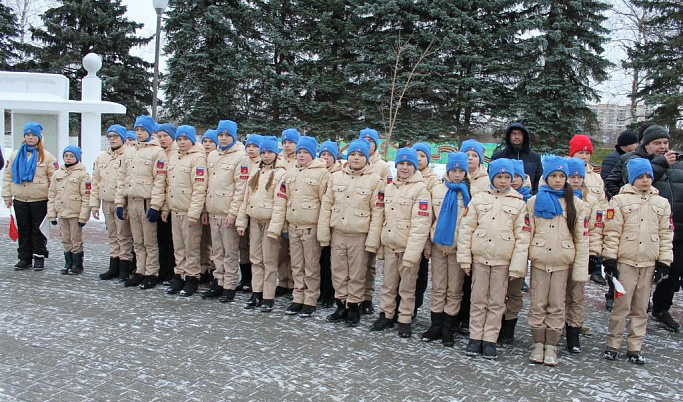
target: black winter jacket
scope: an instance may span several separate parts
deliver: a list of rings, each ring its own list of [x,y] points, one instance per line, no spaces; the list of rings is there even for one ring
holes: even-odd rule
[[[493,160],[504,158],[524,161],[524,171],[529,177],[532,184],[532,194],[536,194],[538,189],[539,181],[543,173],[543,169],[540,155],[530,149],[530,138],[528,130],[522,123],[512,123],[507,127],[505,135],[505,146],[495,151],[491,158]],[[513,147],[510,142],[510,132],[514,129],[520,129],[524,134],[524,141],[521,148]]]
[[[601,172],[600,174],[603,180],[606,181],[613,168],[618,164],[621,156],[626,153],[618,146],[616,146],[616,149],[605,157],[602,163],[601,168]]]

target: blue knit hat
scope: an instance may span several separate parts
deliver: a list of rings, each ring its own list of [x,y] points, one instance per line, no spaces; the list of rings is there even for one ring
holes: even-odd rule
[[[543,160],[543,178],[546,182],[548,176],[552,173],[556,171],[561,171],[568,177],[568,167],[567,160],[561,157],[554,155],[547,155]]]
[[[428,161],[428,164],[431,163],[431,149],[429,145],[425,143],[418,143],[413,145],[413,147],[416,151],[420,151],[424,153],[427,157]]]
[[[135,141],[137,139],[135,133],[135,131],[131,130],[127,130],[126,135],[126,140],[130,139]]]
[[[62,156],[67,152],[74,154],[78,162],[82,161],[81,160],[82,155],[82,151],[80,147],[73,145],[69,145],[65,147],[63,151]]]
[[[255,134],[249,134],[246,139],[245,142],[245,147],[249,145],[254,145],[258,147],[260,146],[260,142],[262,138],[262,136],[254,133]]]
[[[514,172],[515,176],[519,176],[524,180],[526,176],[526,174],[524,168],[524,163],[522,160],[510,159],[513,164]]]
[[[158,132],[162,131],[166,133],[174,140],[176,139],[177,133],[176,127],[171,123],[161,123],[163,124],[159,124],[157,128],[157,132]]]
[[[135,120],[134,129],[139,127],[143,129],[149,133],[151,138],[152,133],[156,132],[157,128],[156,122],[149,116],[140,116]]]
[[[452,152],[448,154],[448,158],[446,166],[446,172],[450,172],[451,170],[456,168],[464,170],[468,175],[468,155],[463,152]]]
[[[652,168],[651,163],[648,159],[642,158],[635,158],[630,160],[627,164],[627,169],[629,180],[629,184],[633,185],[633,184],[638,177],[644,174],[649,174],[650,178],[653,178],[654,176]]]
[[[488,166],[488,172],[490,181],[492,182],[496,175],[508,173],[513,179],[514,173],[514,166],[511,160],[506,158],[502,158],[491,161]]]
[[[43,128],[41,124],[40,123],[32,122],[28,122],[27,124],[26,122],[23,132],[24,136],[25,135],[29,133],[36,135],[41,141],[42,139],[42,132]]]
[[[318,145],[314,137],[306,136],[301,136],[298,141],[296,147],[296,152],[302,149],[306,150],[314,159],[317,154]]]
[[[572,176],[576,176],[585,177],[585,163],[583,160],[576,158],[570,158],[567,160],[568,170],[568,177]]]
[[[119,136],[121,138],[122,142],[125,142],[127,137],[127,131],[125,127],[121,125],[117,124],[113,125],[112,125],[107,129],[107,133],[113,132]]]
[[[283,130],[280,138],[281,142],[288,141],[296,142],[297,144],[301,136],[299,132],[296,128],[290,128]],[[314,155],[316,154],[311,154]]]
[[[260,141],[259,148],[259,153],[263,153],[265,151],[269,151],[278,154],[280,151],[278,147],[278,141],[277,137],[273,136],[263,136]]]
[[[213,141],[217,146],[218,144],[218,140],[217,131],[212,129],[207,129],[202,137],[202,141],[205,139],[209,139]]]
[[[419,164],[416,150],[412,148],[400,148],[397,152],[395,162],[397,166],[401,162],[407,162],[412,163],[415,167],[415,169],[418,169]]]
[[[461,152],[474,151],[478,154],[480,160],[480,164],[484,164],[484,156],[483,145],[477,141],[473,139],[469,139],[462,142],[460,150]]]
[[[319,149],[318,156],[319,157],[321,156],[322,152],[329,152],[333,157],[335,161],[338,159],[339,148],[337,143],[332,141],[326,141],[321,144]]]
[[[378,131],[370,128],[365,128],[361,130],[360,131],[359,138],[371,139],[375,144],[375,147],[378,148],[379,146],[379,135]]]
[[[347,156],[354,152],[359,152],[364,155],[369,163],[370,155],[370,145],[368,141],[364,139],[356,139],[349,144],[347,151]]]
[[[196,131],[194,127],[189,125],[183,125],[179,126],[176,132],[176,139],[180,137],[185,137],[191,141],[193,145],[196,144]]]
[[[235,142],[237,141],[237,132],[238,126],[236,122],[229,120],[221,120],[218,125],[217,130],[217,135],[223,133],[224,131],[226,132],[232,137]]]

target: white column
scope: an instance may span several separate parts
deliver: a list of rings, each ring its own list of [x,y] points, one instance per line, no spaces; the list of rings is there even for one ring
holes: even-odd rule
[[[81,134],[80,143],[83,153],[82,162],[88,172],[92,173],[93,164],[100,152],[101,122],[101,113],[82,113]],[[100,69],[102,65],[102,60],[100,56],[94,53],[90,53],[83,58],[83,65],[88,74],[82,81],[82,95],[81,100],[86,101],[101,101],[102,83],[100,79],[96,74]]]

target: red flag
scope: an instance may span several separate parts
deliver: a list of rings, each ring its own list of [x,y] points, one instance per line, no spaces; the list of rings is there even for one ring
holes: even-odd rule
[[[10,216],[9,237],[15,242],[17,241],[19,236],[18,229],[16,225],[14,216],[12,213]]]

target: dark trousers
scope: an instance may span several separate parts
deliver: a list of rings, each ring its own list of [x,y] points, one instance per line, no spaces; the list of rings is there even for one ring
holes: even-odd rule
[[[327,246],[322,248],[321,252],[320,263],[320,293],[321,291],[320,299],[324,301],[325,300],[330,300],[334,299],[334,295],[335,293],[332,280],[331,267],[331,246]]]
[[[169,217],[168,222],[158,221],[157,226],[157,236],[159,248],[159,263],[160,267],[159,274],[159,280],[164,280],[172,278],[174,274],[175,263],[172,236],[172,227],[170,214]]]
[[[463,285],[463,297],[460,310],[458,314],[458,320],[463,327],[469,325],[470,311],[471,301],[472,279],[471,275],[465,275]]]
[[[415,308],[415,313],[423,305],[424,297],[428,284],[429,264],[429,260],[422,255],[419,265],[419,269],[416,281]]]
[[[13,201],[19,235],[18,244],[18,258],[24,260],[32,260],[33,255],[48,257],[47,242],[45,235],[41,232],[40,227],[47,213],[47,200],[43,201],[25,202]]]
[[[653,295],[653,311],[668,311],[672,305],[674,294],[679,290],[681,283],[681,278],[683,275],[683,241],[678,240],[673,242],[673,261],[670,267],[670,273],[667,279],[662,281],[657,285]]]

